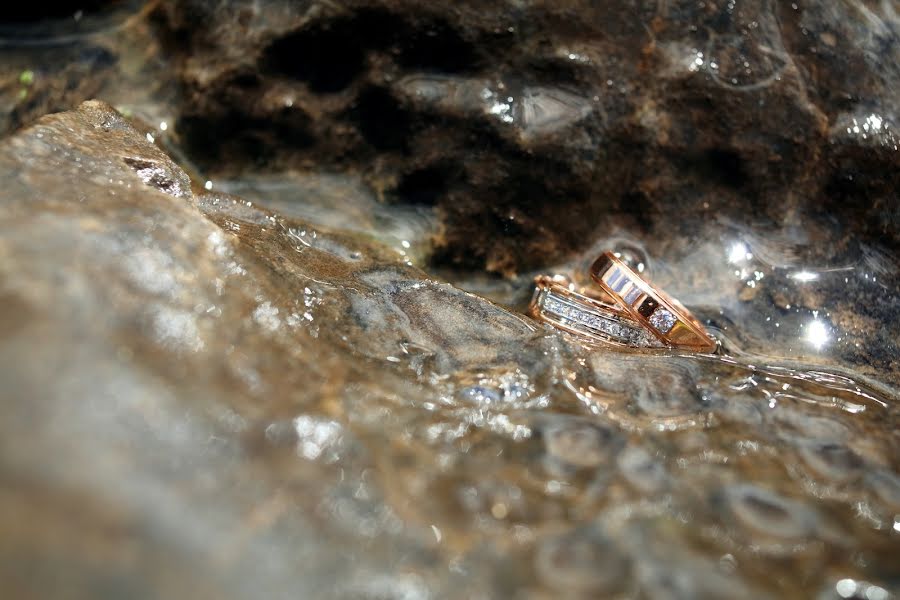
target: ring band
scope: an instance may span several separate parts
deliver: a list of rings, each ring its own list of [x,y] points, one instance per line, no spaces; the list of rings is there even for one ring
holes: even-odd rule
[[[711,338],[702,324],[680,303],[650,284],[610,252],[606,252],[593,263],[590,270],[592,279],[606,292],[636,321],[640,323],[666,346],[700,352],[713,352],[716,348],[716,341]]]
[[[555,327],[589,340],[619,346],[651,348],[659,348],[667,346],[647,332],[641,324],[635,321],[619,307],[588,296],[573,290],[565,279],[546,276],[540,276],[535,279],[536,288],[528,311],[535,319],[549,323]]]

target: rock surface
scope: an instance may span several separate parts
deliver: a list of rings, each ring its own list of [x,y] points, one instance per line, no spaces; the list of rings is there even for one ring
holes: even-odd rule
[[[694,235],[710,219],[757,219],[779,227],[833,219],[850,225],[837,241],[882,241],[895,251],[900,247],[900,156],[897,126],[900,82],[900,19],[892,2],[799,0],[795,2],[659,0],[422,3],[409,0],[355,0],[340,3],[180,0],[159,4],[157,16],[184,90],[178,129],[189,155],[217,177],[269,169],[331,168],[359,172],[389,200],[405,204],[436,206],[443,228],[432,253],[432,264],[509,274],[540,267],[582,251],[618,223],[650,240]]]
[[[728,307],[734,333],[719,331],[731,357],[641,355],[589,349],[500,306],[430,277],[412,265],[404,246],[383,244],[362,233],[332,230],[273,212],[248,199],[193,189],[186,173],[119,114],[97,101],[72,112],[52,115],[0,142],[0,377],[4,389],[0,432],[0,580],[10,597],[420,598],[559,597],[737,598],[835,596],[837,590],[877,593],[898,583],[895,522],[900,506],[897,389],[852,372],[828,355],[781,362],[741,351],[759,332]]]

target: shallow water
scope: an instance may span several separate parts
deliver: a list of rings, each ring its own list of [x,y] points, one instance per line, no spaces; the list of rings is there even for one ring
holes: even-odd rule
[[[523,319],[507,323],[516,333],[510,340],[491,322],[482,345],[472,340],[472,325],[428,285],[400,283],[393,274],[366,274],[365,283],[392,291],[389,309],[351,299],[351,312],[366,321],[366,341],[351,351],[408,371],[411,378],[388,403],[346,397],[354,426],[378,435],[366,447],[374,461],[385,508],[402,511],[393,517],[427,537],[431,529],[436,557],[422,590],[450,593],[434,580],[444,563],[466,575],[465,594],[564,593],[660,597],[729,597],[845,595],[852,579],[860,595],[878,595],[894,586],[898,499],[896,390],[863,372],[841,365],[842,349],[868,342],[866,330],[840,331],[831,326],[829,299],[810,307],[804,300],[819,277],[847,279],[843,287],[879,285],[864,268],[802,261],[796,245],[787,252],[727,225],[713,224],[715,242],[693,245],[681,262],[653,261],[635,239],[600,241],[599,247],[620,247],[639,257],[646,273],[664,283],[708,321],[722,347],[715,356],[649,355],[585,348],[575,340]],[[317,421],[301,414],[293,422],[300,459],[343,465],[341,421]],[[527,276],[518,280],[476,284],[477,292],[520,311],[531,287]],[[393,521],[368,521],[337,511],[334,524],[380,538]],[[396,322],[396,308],[433,323],[428,333]],[[744,288],[761,295],[774,288],[789,307],[740,298]],[[552,271],[582,272],[592,253]],[[380,581],[398,594],[403,580]],[[314,222],[317,215],[304,203],[303,216]],[[681,283],[670,273],[677,272],[696,285]],[[393,247],[406,260],[404,243]],[[322,211],[332,227],[334,214]]]
[[[440,226],[432,208],[392,205],[355,174],[310,171],[212,180],[183,213],[164,215],[164,203],[131,209],[143,219],[97,211],[75,219],[52,204],[32,219],[12,210],[3,224],[4,256],[28,262],[29,270],[5,273],[11,288],[28,290],[46,313],[58,346],[34,343],[36,329],[16,330],[2,350],[14,396],[3,421],[7,514],[34,512],[33,523],[16,530],[3,554],[73,582],[79,597],[208,593],[218,597],[502,598],[587,597],[698,598],[819,597],[889,598],[900,587],[900,447],[897,404],[897,257],[875,243],[830,244],[843,224],[824,217],[736,223],[712,213],[680,215],[678,228],[691,234],[655,239],[630,234],[626,220],[577,256],[538,271],[583,277],[587,266],[603,249],[618,249],[705,322],[722,346],[711,356],[592,349],[523,315],[537,271],[504,279],[431,267],[427,259]],[[127,40],[150,40],[146,23],[136,18],[86,34],[91,40],[133,50],[96,94],[153,126],[143,134],[174,157],[202,189],[208,180],[177,144],[175,95],[165,86],[165,66]],[[66,183],[98,194],[98,172],[74,164],[63,128],[53,131],[58,174],[38,170],[21,184],[55,195]],[[33,137],[5,157],[6,177],[19,182],[15,161],[42,163]],[[90,524],[107,524],[107,509],[132,533],[106,540]],[[62,367],[48,382],[27,367],[35,357]],[[74,310],[97,331],[67,333]],[[86,515],[91,539],[65,517],[72,509]],[[15,44],[11,51],[23,64],[40,43]],[[130,550],[143,561],[93,559]],[[24,427],[32,446],[18,445]],[[91,287],[101,277],[111,291]]]
[[[829,298],[810,306],[819,278],[844,280],[843,290],[878,289],[877,275],[864,266],[802,260],[802,248],[765,244],[748,231],[714,222],[705,238],[716,241],[689,247],[681,261],[655,261],[635,239],[600,241],[598,247],[622,248],[638,257],[646,273],[678,295],[709,323],[722,348],[715,356],[644,355],[588,348],[546,327],[510,322],[516,333],[512,348],[492,323],[487,347],[472,342],[470,328],[455,329],[463,316],[420,284],[401,285],[392,277],[366,275],[367,284],[392,290],[392,308],[383,313],[371,304],[353,306],[365,316],[370,339],[353,351],[409,370],[416,385],[385,405],[365,407],[374,412],[381,441],[369,446],[388,507],[402,507],[401,522],[434,533],[438,564],[462,562],[467,595],[485,586],[487,595],[572,593],[659,597],[805,596],[816,593],[845,595],[852,579],[860,596],[893,587],[896,572],[898,469],[896,389],[842,363],[847,349],[873,342],[867,330],[839,330],[832,325]],[[517,281],[459,283],[520,312],[532,288],[527,276]],[[338,436],[299,417],[297,452],[305,458],[319,458]],[[395,305],[434,320],[432,334],[410,330],[394,321]],[[583,273],[592,252],[550,271]],[[783,305],[756,300],[774,289]],[[304,203],[303,216],[315,222],[317,215]],[[394,242],[393,248],[406,260],[405,244]],[[335,215],[322,211],[331,226]],[[412,249],[424,242],[410,239]]]

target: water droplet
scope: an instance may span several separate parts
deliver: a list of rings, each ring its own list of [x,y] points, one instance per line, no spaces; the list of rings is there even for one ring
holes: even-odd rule
[[[568,534],[544,540],[540,544],[535,555],[535,569],[540,580],[549,587],[563,590],[587,593],[609,593],[621,589],[628,580],[631,567],[629,559],[606,536],[592,528],[584,528]]]
[[[859,475],[864,465],[860,457],[850,449],[841,444],[828,442],[824,443],[813,443],[802,446],[798,451],[809,468],[817,474],[827,479],[839,482],[845,482]]]
[[[770,491],[747,484],[738,484],[726,489],[726,498],[731,512],[738,522],[751,531],[782,539],[802,539],[808,537],[814,529],[815,516],[802,504],[788,500]]]
[[[559,418],[539,427],[548,459],[556,466],[574,469],[593,469],[611,462],[624,442],[615,430],[575,418]]]

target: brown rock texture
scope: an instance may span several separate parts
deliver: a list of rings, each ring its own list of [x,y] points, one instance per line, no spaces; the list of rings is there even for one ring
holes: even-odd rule
[[[209,173],[220,176],[263,169],[329,168],[361,173],[389,202],[436,207],[443,227],[432,254],[432,265],[510,274],[546,265],[584,250],[617,223],[644,237],[693,234],[707,217],[741,219],[749,215],[777,226],[787,221],[820,218],[823,212],[846,223],[859,240],[881,240],[898,249],[900,164],[897,127],[900,50],[896,9],[884,2],[623,0],[610,1],[421,3],[402,0],[354,0],[339,3],[178,0],[159,4],[156,16],[162,38],[168,41],[184,96],[177,130],[188,153]]]

